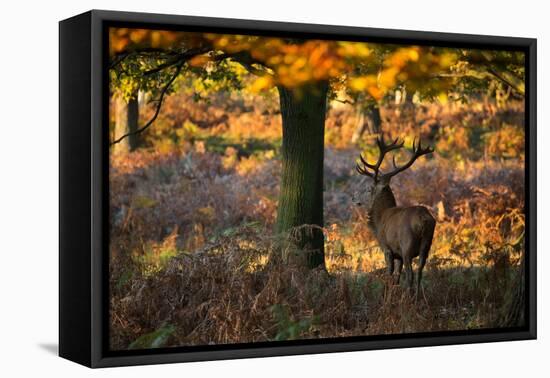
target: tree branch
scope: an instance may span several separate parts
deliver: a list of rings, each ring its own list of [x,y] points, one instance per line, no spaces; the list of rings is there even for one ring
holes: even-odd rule
[[[525,86],[522,79],[519,78],[509,71],[502,71],[500,72],[489,67],[483,67],[483,70],[476,70],[470,69],[465,72],[461,73],[452,73],[448,74],[444,73],[435,75],[434,77],[439,78],[456,78],[471,77],[480,80],[491,78],[496,79],[515,91],[515,92],[521,96],[525,96]]]
[[[113,69],[119,64],[127,58],[130,54],[128,53],[124,53],[117,55],[111,62],[108,69]]]
[[[345,99],[343,99],[335,98],[331,100],[344,104],[346,104],[354,106],[356,103],[353,101],[352,101]]]
[[[242,52],[236,53],[226,53],[218,55],[213,58],[216,61],[220,61],[226,59],[231,59],[240,64],[245,68],[248,72],[258,76],[264,76],[266,75],[273,76],[273,74],[269,72],[270,68],[263,63],[253,59],[251,55],[247,52]],[[253,65],[261,65],[264,69],[257,68]]]
[[[523,79],[507,68],[510,63],[516,65],[523,65],[523,60],[514,55],[510,58],[500,56],[487,51],[483,51],[474,53],[467,51],[463,51],[462,54],[470,64],[477,65],[483,68],[487,73],[512,89],[521,96],[525,96],[525,84]]]
[[[509,71],[505,71],[499,72],[491,68],[488,68],[487,71],[496,78],[513,89],[518,93],[523,96],[525,93],[525,86],[521,79],[519,79],[511,73]]]
[[[132,52],[127,51],[119,53],[115,55],[109,64],[109,69],[114,69],[118,65],[128,58],[134,56],[139,56],[152,57],[160,55],[166,55],[171,56],[180,55],[174,52],[166,51],[159,49],[155,49],[147,48],[149,49],[144,49],[136,51],[130,51]]]
[[[174,55],[171,59],[149,70],[143,72],[143,76],[147,76],[161,71],[168,68],[175,66],[177,67],[173,75],[162,89],[159,98],[150,102],[157,102],[156,110],[152,118],[146,124],[134,131],[124,134],[110,143],[110,146],[117,144],[126,138],[132,135],[136,135],[141,133],[150,127],[156,120],[160,112],[165,95],[181,71],[185,63],[195,56],[203,54],[213,50],[209,46],[199,48],[191,49],[185,52]],[[251,73],[261,76],[267,75],[274,76],[268,71],[269,67],[260,62],[255,61],[248,53],[240,52],[242,53],[230,54],[226,53],[213,57],[213,61],[220,61],[229,58],[233,59],[244,67]],[[127,58],[131,54],[124,54],[110,64],[111,69]],[[254,66],[256,63],[266,68],[260,69]],[[150,51],[155,53],[158,51]]]
[[[118,138],[110,143],[111,146],[119,143],[126,138],[132,135],[135,135],[141,133],[151,126],[154,122],[158,116],[163,103],[164,98],[168,90],[171,86],[181,71],[185,62],[186,61],[181,61],[177,67],[174,73],[170,79],[162,89],[160,94],[155,112],[152,118],[143,126],[132,132],[123,135]]]
[[[201,48],[191,49],[183,53],[178,54],[168,61],[159,65],[152,69],[145,71],[142,75],[147,76],[159,72],[167,68],[177,65],[179,62],[184,61],[184,62],[198,55],[203,54],[212,50],[209,48],[203,47]]]

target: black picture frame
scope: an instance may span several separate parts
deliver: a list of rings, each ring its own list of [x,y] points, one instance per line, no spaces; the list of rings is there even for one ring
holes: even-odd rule
[[[536,339],[536,154],[536,39],[335,26],[214,18],[94,10],[59,22],[59,90],[59,172],[59,219],[59,356],[90,367],[101,367],[257,357],[458,344]],[[297,36],[305,38],[359,40],[379,42],[474,48],[520,50],[526,53],[526,94],[525,98],[526,156],[525,194],[526,198],[526,326],[519,328],[471,330],[453,332],[423,333],[244,344],[165,348],[133,351],[108,351],[108,306],[108,142],[104,126],[108,120],[107,31],[108,26],[124,26],[250,34],[260,35]]]

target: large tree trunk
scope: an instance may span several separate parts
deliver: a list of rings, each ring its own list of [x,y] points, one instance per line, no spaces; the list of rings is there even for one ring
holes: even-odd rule
[[[117,96],[115,102],[115,132],[114,139],[116,139],[123,135],[134,132],[138,129],[139,113],[139,108],[138,97],[136,93],[127,103],[121,96]],[[117,144],[115,146],[117,152],[125,152],[132,151],[139,147],[139,135],[134,134],[127,137]]]
[[[324,239],[322,231],[319,227],[323,227],[323,171],[324,149],[324,131],[328,86],[327,82],[313,83],[294,89],[278,86],[283,129],[282,156],[282,171],[276,228],[278,234],[290,232],[292,242],[303,255],[305,265],[310,268],[324,266]]]

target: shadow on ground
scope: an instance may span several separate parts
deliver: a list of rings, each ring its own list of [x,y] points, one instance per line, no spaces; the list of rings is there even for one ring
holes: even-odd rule
[[[58,344],[56,343],[41,343],[37,346],[41,349],[51,354],[58,355]]]

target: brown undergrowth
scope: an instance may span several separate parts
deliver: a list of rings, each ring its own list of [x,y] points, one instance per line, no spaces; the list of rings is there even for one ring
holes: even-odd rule
[[[499,275],[496,267],[443,268],[433,264],[426,274],[423,288],[415,298],[402,286],[395,286],[382,269],[367,273],[347,271],[304,270],[300,264],[289,263],[286,259],[284,264],[265,264],[277,245],[276,241],[265,236],[263,231],[252,225],[243,227],[213,240],[201,249],[192,253],[178,253],[154,273],[131,277],[121,286],[113,282],[114,292],[111,301],[112,349],[151,347],[153,340],[164,335],[162,346],[197,345],[317,338],[456,330],[489,327],[495,324],[500,304],[515,281],[515,269],[507,275]],[[338,259],[334,252],[329,247],[329,258]]]
[[[391,107],[382,108],[383,126],[388,134],[408,137],[418,130],[414,125],[422,124],[421,135],[437,147],[435,157],[417,161],[412,169],[395,178],[392,187],[400,205],[422,204],[427,207],[438,221],[421,291],[414,299],[404,287],[393,285],[385,273],[383,256],[367,225],[365,212],[351,205],[351,194],[363,184],[352,168],[359,153],[373,154],[371,136],[365,136],[361,146],[350,145],[348,137],[352,134],[353,112],[333,109],[327,120],[328,139],[325,154],[325,258],[327,270],[304,271],[291,257],[300,251],[288,251],[283,264],[268,264],[269,258],[282,243],[272,236],[279,188],[278,134],[273,132],[277,116],[266,111],[259,120],[267,117],[265,131],[245,140],[239,126],[240,112],[232,112],[221,127],[198,119],[202,112],[192,113],[197,126],[183,126],[185,142],[172,143],[170,148],[144,148],[125,156],[111,156],[110,179],[111,198],[110,267],[110,346],[115,349],[250,342],[473,329],[495,327],[518,282],[518,266],[524,246],[524,179],[520,107],[515,105],[503,110],[475,104],[468,107],[432,106],[418,108],[411,121]],[[246,128],[254,118],[246,112]]]

